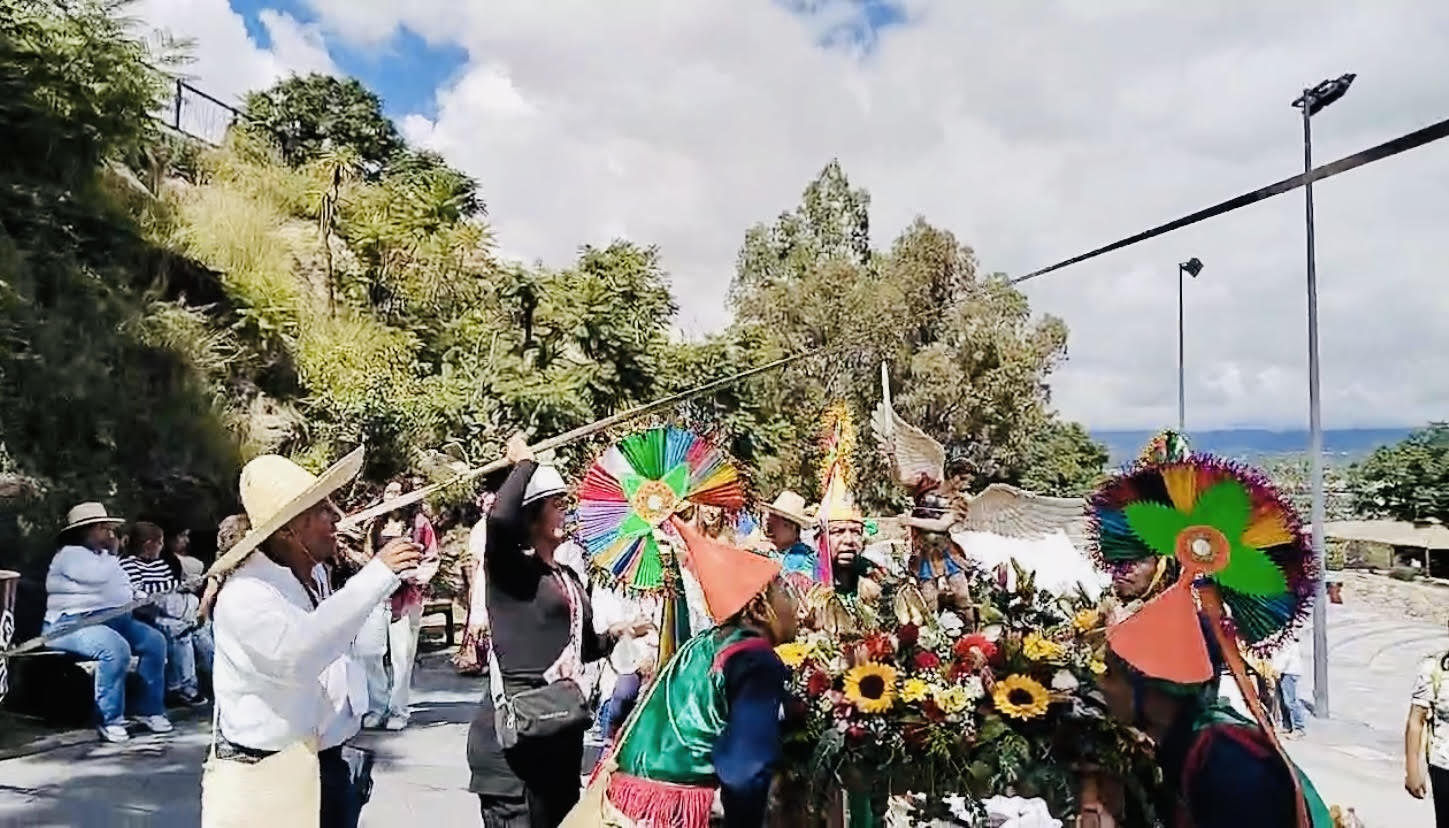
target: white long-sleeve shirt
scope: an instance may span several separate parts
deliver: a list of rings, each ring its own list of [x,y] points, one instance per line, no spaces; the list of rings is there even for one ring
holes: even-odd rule
[[[341,744],[356,733],[367,707],[366,676],[352,653],[353,642],[369,614],[400,582],[380,559],[369,562],[339,590],[316,604],[291,571],[257,552],[229,576],[216,601],[213,629],[216,649],[213,681],[221,736],[235,744],[259,750],[280,750],[309,737],[316,737],[321,750]]]
[[[98,552],[82,546],[72,545],[60,548],[50,563],[46,580],[47,600],[44,620],[51,624],[64,615],[74,615],[122,606],[134,599],[135,594],[129,578],[116,556],[108,552]]]

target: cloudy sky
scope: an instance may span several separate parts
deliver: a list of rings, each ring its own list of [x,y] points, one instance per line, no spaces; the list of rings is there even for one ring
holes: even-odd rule
[[[1289,104],[1305,85],[1349,71],[1359,75],[1349,95],[1314,119],[1316,160],[1332,160],[1449,116],[1449,4],[1438,0],[1221,0],[1205,4],[1163,0],[688,0],[141,0],[132,11],[149,25],[194,40],[196,84],[226,99],[295,71],[350,72],[378,90],[409,140],[436,149],[481,180],[503,254],[563,265],[578,245],[620,237],[660,245],[683,309],[679,323],[686,332],[706,333],[726,321],[725,293],[744,229],[795,205],[803,185],[833,156],[872,194],[875,243],[882,247],[917,214],[958,234],[991,270],[1024,273],[1302,170],[1301,120]],[[1303,202],[1300,191],[1029,282],[1033,309],[1063,316],[1071,328],[1069,361],[1052,380],[1061,412],[1094,428],[1155,428],[1176,421],[1176,263],[1197,255],[1207,267],[1187,288],[1188,427],[1301,427],[1307,419]],[[1327,426],[1410,425],[1449,417],[1449,279],[1449,140],[1327,181],[1316,190],[1324,411]]]

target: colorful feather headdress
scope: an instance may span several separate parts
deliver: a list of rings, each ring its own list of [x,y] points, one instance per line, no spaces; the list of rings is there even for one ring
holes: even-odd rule
[[[1186,460],[1191,455],[1190,446],[1186,436],[1180,432],[1170,429],[1166,429],[1156,434],[1146,445],[1138,459],[1138,463],[1143,464],[1166,463]]]
[[[823,456],[821,474],[822,493],[818,516],[822,522],[846,521],[863,522],[863,516],[856,504],[851,488],[854,481],[853,459],[857,437],[853,419],[843,403],[837,403],[827,410],[822,438]]]

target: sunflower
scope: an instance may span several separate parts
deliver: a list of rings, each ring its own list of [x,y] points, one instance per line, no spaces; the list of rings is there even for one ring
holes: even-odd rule
[[[798,668],[812,653],[813,647],[807,643],[795,641],[781,644],[775,648],[776,653],[785,664],[792,668]]]
[[[1102,659],[1093,658],[1089,663],[1090,670],[1096,675],[1103,675],[1107,670],[1107,665]]]
[[[1023,720],[1038,718],[1046,713],[1049,703],[1049,691],[1033,678],[1018,674],[1012,674],[996,684],[993,690],[993,700],[997,709],[1004,715]]]
[[[1061,644],[1044,637],[1038,632],[1033,632],[1027,636],[1023,642],[1022,650],[1026,657],[1034,661],[1055,661],[1061,659],[1065,654],[1065,647]]]
[[[893,667],[872,662],[867,662],[851,669],[845,676],[844,685],[845,698],[863,713],[883,713],[891,709],[894,699],[897,674]]]
[[[908,678],[903,684],[901,692],[901,698],[907,702],[919,702],[925,699],[930,693],[930,688],[928,684],[925,680],[918,678]]]

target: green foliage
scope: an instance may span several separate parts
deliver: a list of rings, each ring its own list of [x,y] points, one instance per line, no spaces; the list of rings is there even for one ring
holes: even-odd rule
[[[1432,519],[1449,522],[1449,423],[1437,422],[1425,428],[1417,430],[1396,445],[1377,448],[1367,459],[1351,468],[1350,473],[1357,509],[1366,515],[1409,521]]]
[[[1095,490],[1102,481],[1109,454],[1106,447],[1092,439],[1084,427],[1074,422],[1050,421],[1027,451],[1027,466],[1020,479],[1020,484],[1031,491],[1058,496],[1084,496]]]
[[[371,174],[379,174],[405,147],[395,126],[382,112],[381,99],[354,78],[342,79],[312,72],[305,76],[293,76],[278,82],[269,89],[250,93],[245,99],[243,129],[278,143],[288,163],[299,165],[315,160],[328,151],[347,148],[355,152]]]

